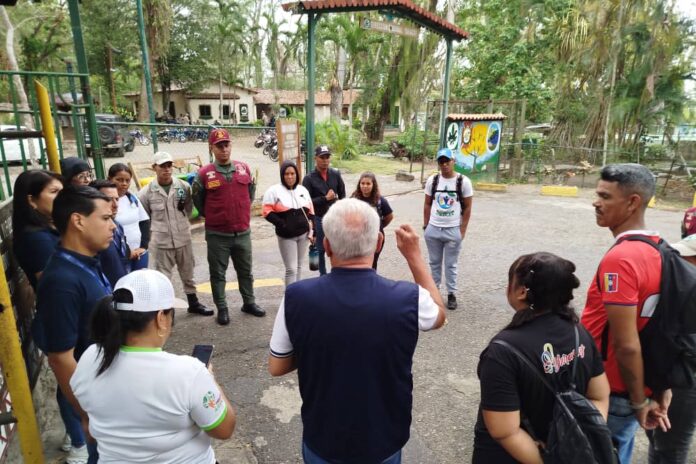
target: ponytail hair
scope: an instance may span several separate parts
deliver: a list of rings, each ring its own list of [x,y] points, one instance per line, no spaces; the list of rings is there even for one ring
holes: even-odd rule
[[[115,310],[115,303],[133,303],[133,296],[129,289],[118,289],[111,295],[107,295],[99,301],[92,315],[90,327],[92,339],[98,346],[103,355],[98,371],[97,376],[105,372],[112,364],[119,352],[121,347],[126,344],[127,336],[132,333],[142,333],[152,321],[156,318],[159,311],[143,312],[128,310]],[[167,314],[173,309],[166,309],[163,313]]]
[[[518,327],[542,314],[551,312],[570,322],[577,323],[578,318],[570,302],[573,298],[573,290],[579,287],[580,283],[574,273],[576,269],[574,263],[551,253],[545,252],[539,252],[521,256],[509,268],[509,286],[515,284],[523,286],[527,289],[526,301],[529,307],[516,312],[512,320],[505,329],[510,329]]]

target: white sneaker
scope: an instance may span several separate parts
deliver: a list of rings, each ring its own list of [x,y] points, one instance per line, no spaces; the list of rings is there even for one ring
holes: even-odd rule
[[[62,451],[67,452],[71,450],[72,448],[71,439],[68,433],[64,434],[64,438],[60,448]]]
[[[66,464],[87,464],[89,455],[88,454],[87,446],[83,445],[82,447],[74,448],[76,447],[71,448],[67,456],[66,460]]]

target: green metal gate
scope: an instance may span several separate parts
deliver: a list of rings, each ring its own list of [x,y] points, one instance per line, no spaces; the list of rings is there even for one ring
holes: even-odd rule
[[[76,156],[88,160],[88,148],[85,140],[91,141],[90,151],[96,176],[100,178],[104,177],[102,154],[92,105],[82,102],[89,100],[78,89],[79,80],[88,76],[70,72],[70,65],[66,73],[15,71],[0,70],[0,164],[3,170],[0,185],[0,201],[11,197],[14,180],[19,173],[33,167],[47,169],[48,165],[44,140],[41,136],[41,122],[37,95],[34,84],[37,80],[48,89],[52,117],[60,159],[69,156]],[[24,89],[27,101],[23,106],[20,87]]]

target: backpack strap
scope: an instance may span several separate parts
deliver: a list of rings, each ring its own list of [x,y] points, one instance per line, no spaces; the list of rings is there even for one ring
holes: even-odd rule
[[[439,183],[439,173],[435,174],[431,188],[430,202],[432,206],[432,204],[434,200],[435,194],[437,190],[437,187]]]
[[[542,382],[553,394],[559,393],[557,391],[530,360],[515,347],[511,344],[504,340],[493,340],[492,343],[504,346],[520,359]],[[576,369],[578,360],[579,342],[579,332],[576,324],[574,325],[575,341],[575,353],[572,370],[571,386],[574,390],[576,389],[575,382]]]
[[[460,215],[462,215],[463,217],[464,211],[464,207],[462,191],[463,180],[463,176],[459,173],[457,178],[456,185],[456,191],[457,199],[460,204]]]

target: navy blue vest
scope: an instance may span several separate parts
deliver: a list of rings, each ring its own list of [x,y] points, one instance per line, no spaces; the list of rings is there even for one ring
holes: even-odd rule
[[[285,298],[285,312],[286,324],[297,362],[300,391],[302,398],[303,439],[309,448],[324,459],[339,463],[379,463],[404,447],[409,438],[412,404],[412,360],[418,337],[418,286],[413,283],[392,281],[379,276],[371,269],[335,268],[326,276],[300,281],[287,287]]]

